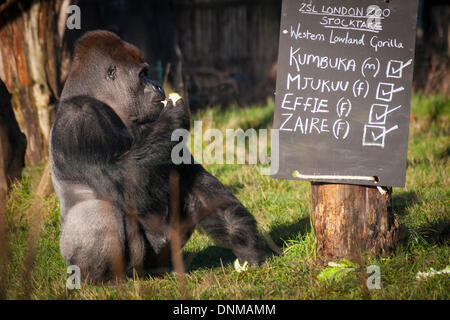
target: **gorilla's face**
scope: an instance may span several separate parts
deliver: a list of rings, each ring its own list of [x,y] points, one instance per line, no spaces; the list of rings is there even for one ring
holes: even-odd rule
[[[114,106],[115,110],[126,124],[131,122],[136,125],[143,123],[154,121],[161,111],[163,107],[162,101],[166,98],[162,87],[149,78],[149,67],[147,63],[139,62],[128,64],[117,63],[113,59],[106,70],[106,75],[108,92],[111,96],[107,94],[104,98],[105,102],[109,102],[110,105]]]
[[[127,127],[131,127],[156,120],[163,107],[162,101],[165,97],[163,89],[149,77],[149,65],[143,61],[143,56],[137,48],[121,39],[113,33],[105,31],[93,31],[85,34],[77,43],[75,48],[73,64],[61,97],[63,99],[78,95],[89,95],[109,105],[118,115]]]
[[[142,100],[138,102],[138,105],[147,105],[150,101],[150,114],[144,115],[145,119],[143,120],[152,121],[156,118],[154,117],[159,114],[164,106],[162,101],[166,99],[163,88],[156,82],[150,79],[149,72],[149,66],[146,64],[140,69],[138,77],[139,81],[138,88],[138,92],[137,97]]]

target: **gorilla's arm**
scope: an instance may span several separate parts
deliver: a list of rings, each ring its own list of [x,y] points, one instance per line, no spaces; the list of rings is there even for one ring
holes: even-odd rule
[[[169,163],[172,147],[179,142],[171,141],[172,132],[178,128],[189,129],[190,113],[181,99],[174,106],[170,100],[167,105],[162,111],[156,121],[141,125],[139,136],[132,136],[116,113],[107,105],[95,99],[85,96],[81,96],[62,101],[59,105],[52,136],[52,147],[57,167],[67,167],[71,170],[87,166],[114,166],[130,159],[136,161],[136,165],[147,165]]]
[[[88,186],[95,192],[95,196],[100,199],[110,199],[117,203],[121,203],[124,197],[120,187],[123,183],[124,168],[118,164],[118,159],[129,151],[133,142],[133,138],[117,114],[107,105],[97,100],[87,96],[78,96],[60,102],[58,108],[55,121],[52,128],[51,141],[51,148],[52,166],[54,173],[60,180]]]
[[[95,99],[85,96],[79,96],[60,102],[52,130],[51,141],[53,161],[59,171],[64,168],[64,179],[78,181],[80,177],[86,176],[93,167],[113,167],[117,160],[131,148],[133,140],[127,129],[121,120],[113,110],[105,104]]]
[[[107,105],[95,99],[85,96],[79,96],[60,102],[52,131],[52,157],[56,174],[60,179],[88,185],[94,190],[99,198],[109,199],[123,210],[127,197],[138,190],[124,190],[124,186],[129,184],[125,180],[134,176],[138,179],[134,182],[141,190],[147,183],[150,175],[154,176],[151,180],[161,178],[151,172],[160,170],[158,165],[165,164],[171,164],[170,156],[173,145],[177,143],[171,141],[171,132],[178,128],[189,129],[189,111],[182,101],[178,101],[174,107],[170,101],[162,111],[156,121],[142,125],[140,137],[132,134],[113,110]],[[163,192],[164,190],[153,190],[153,192]],[[146,203],[137,207],[146,207]],[[138,197],[138,202],[145,200]]]
[[[219,245],[231,248],[241,263],[247,261],[252,265],[259,265],[265,258],[265,243],[258,233],[257,224],[254,218],[250,213],[234,195],[216,178],[209,173],[199,164],[193,164],[191,165],[183,164],[178,167],[181,173],[181,178],[180,185],[183,198],[183,205],[184,215],[182,218],[182,224],[190,225],[194,226],[199,224],[214,241]]]
[[[171,140],[172,133],[177,129],[184,129],[189,130],[190,126],[190,113],[189,108],[185,105],[184,100],[180,99],[175,103],[168,99],[167,105],[164,107],[156,121],[146,124],[141,125],[141,129],[140,131],[145,133],[143,137],[135,144],[129,157],[144,165],[171,164],[171,154],[173,147],[179,142]]]

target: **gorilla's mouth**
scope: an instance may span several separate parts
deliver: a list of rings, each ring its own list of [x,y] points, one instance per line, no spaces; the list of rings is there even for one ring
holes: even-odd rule
[[[166,98],[164,90],[161,87],[161,91],[160,89],[158,96],[155,99],[160,106],[161,108],[165,107],[166,103]]]
[[[152,103],[162,103],[162,101],[166,99],[165,91],[161,85],[155,81],[151,80],[148,76],[143,76],[143,80],[145,83],[145,87],[144,91],[146,94],[150,94],[152,97]]]
[[[152,97],[151,98],[151,104],[156,107],[160,110],[165,106],[166,97],[164,91],[161,87],[161,90],[154,90],[157,92],[154,92]]]
[[[167,102],[165,95],[161,96],[159,99],[158,97],[158,103],[161,105],[159,106],[165,107]]]

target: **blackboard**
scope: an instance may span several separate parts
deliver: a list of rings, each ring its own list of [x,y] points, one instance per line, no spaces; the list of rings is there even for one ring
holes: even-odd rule
[[[354,184],[404,187],[405,181],[406,163],[417,14],[418,0],[313,0],[309,1],[283,0],[281,20],[274,120],[273,129],[279,129],[279,143],[272,141],[272,153],[278,152],[279,163],[272,165],[272,178],[293,179],[293,173],[296,169],[306,180]]]

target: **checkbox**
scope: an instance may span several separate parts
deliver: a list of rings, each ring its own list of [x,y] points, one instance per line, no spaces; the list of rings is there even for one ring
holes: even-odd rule
[[[390,83],[380,82],[378,86],[376,95],[376,99],[379,100],[387,102],[391,102],[393,97],[393,94],[404,90],[404,87],[402,87],[394,88],[394,84]]]
[[[386,76],[388,78],[398,78],[396,79],[402,78],[402,71],[404,67],[402,61],[394,60],[392,60],[388,62]]]
[[[392,83],[388,83],[380,82],[377,89],[376,99],[388,102],[392,101],[393,92],[394,88],[394,84]]]
[[[388,110],[389,106],[385,104],[373,104],[371,107],[369,117],[369,124],[373,124],[384,125],[386,122],[387,114],[389,113]]]
[[[388,63],[386,71],[386,77],[389,78],[393,78],[398,79],[402,78],[403,74],[403,70],[408,66],[412,64],[412,58],[405,63],[402,61],[394,60],[390,60]]]
[[[384,148],[385,144],[385,139],[388,133],[398,129],[398,125],[396,125],[392,127],[387,130],[385,126],[369,125],[365,125],[364,128],[363,138],[362,145],[365,146],[377,146],[383,148]]]
[[[384,126],[369,125],[365,125],[364,127],[364,131],[362,145],[365,146],[378,146],[384,148],[385,139],[386,135],[385,133],[386,129]]]

